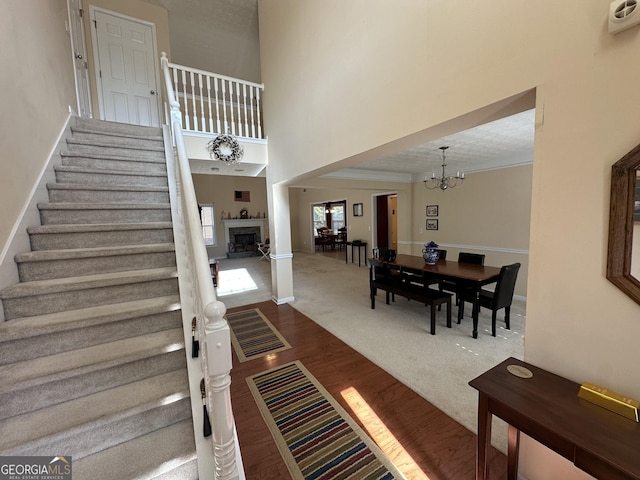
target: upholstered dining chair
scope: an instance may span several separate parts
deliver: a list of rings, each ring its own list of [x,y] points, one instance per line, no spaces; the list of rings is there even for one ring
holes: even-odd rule
[[[460,323],[464,313],[464,306],[465,300],[474,304],[473,312],[474,322],[477,324],[477,319],[481,307],[487,308],[492,310],[492,336],[496,337],[496,323],[497,311],[504,308],[504,317],[506,329],[510,329],[510,310],[513,298],[517,276],[521,263],[515,263],[501,267],[501,268],[494,292],[484,289],[480,289],[480,294],[476,301],[474,290],[465,290],[460,292],[460,303],[458,311],[458,323]]]

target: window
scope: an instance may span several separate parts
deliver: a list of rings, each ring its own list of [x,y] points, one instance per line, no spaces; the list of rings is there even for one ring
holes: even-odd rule
[[[317,232],[318,228],[325,226],[326,223],[324,210],[325,210],[324,204],[320,204],[318,205],[313,205],[313,218],[314,232]]]
[[[312,205],[313,224],[314,232],[321,227],[326,226],[335,232],[339,229],[346,226],[345,215],[346,201],[340,201],[338,202],[330,202]]]
[[[200,213],[203,236],[205,245],[208,246],[216,246],[215,217],[215,212],[214,205],[200,205]]]

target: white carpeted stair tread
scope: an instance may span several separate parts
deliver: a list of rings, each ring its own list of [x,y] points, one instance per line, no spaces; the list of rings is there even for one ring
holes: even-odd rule
[[[162,127],[155,127],[108,121],[85,117],[77,117],[75,125],[70,128],[82,130],[87,129],[102,133],[110,133],[140,136],[162,136]]]
[[[191,475],[185,476],[178,473],[169,476],[174,480],[194,480],[198,478],[197,468],[194,461],[196,457],[193,433],[194,429],[192,419],[187,419],[135,439],[73,462],[73,470],[74,478],[83,479],[117,480],[138,479],[151,479],[170,472],[190,462],[194,464]],[[203,474],[202,479],[207,476]]]
[[[167,353],[184,348],[184,337],[182,327],[97,345],[81,349],[6,365],[0,367],[0,393],[5,393],[20,388],[25,388],[55,381],[70,377],[153,356],[162,353]]]
[[[63,172],[84,173],[98,175],[104,174],[119,175],[151,177],[167,177],[167,174],[162,172],[144,171],[137,172],[135,171],[119,169],[100,169],[85,167],[61,165],[53,167],[57,171]]]
[[[45,210],[121,210],[130,209],[153,210],[165,210],[170,208],[170,204],[166,203],[92,203],[57,202],[59,203],[39,203],[38,208],[40,211]]]
[[[28,227],[28,233],[33,234],[70,233],[83,232],[88,232],[123,231],[143,229],[163,229],[172,228],[172,222],[140,222],[136,223],[124,223],[102,224],[64,224],[42,225]]]
[[[0,299],[18,298],[28,295],[46,294],[66,292],[81,289],[97,288],[117,285],[132,284],[140,282],[145,282],[177,277],[177,272],[175,267],[160,268],[107,273],[92,275],[25,282],[20,283],[3,289],[0,293]]]
[[[175,251],[175,245],[172,243],[154,244],[136,245],[105,247],[82,248],[59,250],[45,250],[18,254],[14,257],[17,262],[58,260],[103,257],[118,255],[137,255],[145,253],[151,253]]]
[[[160,130],[157,135],[146,134],[142,135],[138,135],[134,133],[122,132],[111,132],[100,129],[92,128],[89,126],[72,126],[70,130],[74,133],[101,135],[107,138],[126,138],[146,140],[150,140],[163,141],[163,137]]]
[[[155,376],[44,408],[0,421],[0,429],[3,433],[0,437],[0,451],[6,454],[6,450],[35,440],[58,435],[73,435],[68,430],[73,429],[78,433],[93,428],[102,423],[111,421],[174,402],[189,396],[188,378],[185,371],[181,369]]]
[[[117,322],[126,319],[178,310],[181,308],[179,296],[166,296],[145,299],[60,312],[45,315],[13,319],[0,324],[0,341],[10,341],[15,339],[32,337],[110,322]]]
[[[86,146],[104,148],[117,148],[125,150],[137,150],[145,152],[165,152],[164,145],[160,144],[156,146],[152,144],[154,142],[149,142],[141,146],[135,144],[120,144],[108,141],[92,140],[86,140],[88,141],[71,139],[66,141],[70,148]]]
[[[62,190],[81,190],[104,191],[116,191],[129,192],[133,191],[140,192],[168,192],[169,188],[166,186],[142,185],[120,185],[98,184],[65,183],[54,183],[52,184],[47,184],[47,188],[51,190],[55,189]]]

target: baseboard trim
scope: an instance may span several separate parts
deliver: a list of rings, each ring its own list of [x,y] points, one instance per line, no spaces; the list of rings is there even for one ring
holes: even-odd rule
[[[280,305],[293,302],[294,300],[295,302],[295,297],[287,297],[280,299],[279,299],[274,296],[272,296],[272,300],[276,305]]]

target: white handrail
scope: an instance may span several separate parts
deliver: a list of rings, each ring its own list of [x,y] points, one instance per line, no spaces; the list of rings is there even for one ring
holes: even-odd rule
[[[165,83],[167,100],[170,107],[170,123],[177,155],[176,178],[180,193],[179,197],[185,233],[186,250],[193,289],[193,310],[196,315],[198,329],[197,334],[200,342],[201,360],[207,395],[207,408],[211,421],[213,450],[215,467],[214,478],[231,480],[240,478],[236,455],[235,424],[231,404],[230,388],[231,380],[230,373],[232,365],[230,332],[228,324],[224,318],[226,308],[222,302],[217,301],[213,284],[197,206],[197,202],[183,136],[181,108],[173,88],[167,57],[163,51],[161,61]],[[204,472],[200,472],[200,478],[205,478]]]
[[[261,101],[264,85],[238,79],[172,63],[166,62],[170,73],[168,81],[172,82],[175,100],[184,114],[180,122],[184,131],[215,134],[228,133],[243,138],[262,139],[263,130],[262,126]]]

